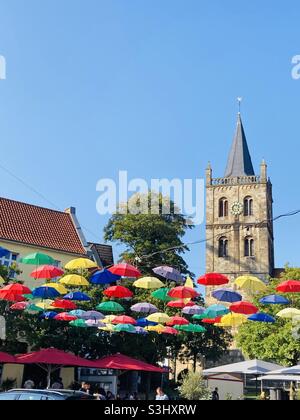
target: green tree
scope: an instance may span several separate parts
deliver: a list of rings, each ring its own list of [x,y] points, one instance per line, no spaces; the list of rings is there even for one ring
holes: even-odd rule
[[[184,399],[193,401],[206,400],[212,400],[212,394],[210,389],[208,389],[204,379],[203,378],[200,373],[196,372],[189,372],[184,378],[182,384],[179,389],[180,394]]]
[[[300,340],[294,337],[293,331],[294,327],[291,321],[276,318],[276,323],[272,324],[254,323],[249,322],[243,325],[239,330],[237,338],[237,343],[242,349],[245,355],[251,358],[256,358],[273,361],[279,364],[286,365],[294,365],[298,363],[300,358]],[[267,295],[276,293],[276,286],[280,283],[286,280],[300,280],[300,268],[291,268],[287,266],[280,279],[271,279],[267,291],[256,297],[255,302],[261,311],[269,314],[275,317],[280,310],[285,308],[285,306],[271,305],[263,305],[259,303],[260,298]],[[300,299],[299,294],[289,294],[284,296],[291,300],[291,306],[300,309]]]

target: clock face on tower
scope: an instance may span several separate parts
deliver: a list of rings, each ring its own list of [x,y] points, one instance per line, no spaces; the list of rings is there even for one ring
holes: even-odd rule
[[[232,213],[234,216],[238,216],[242,214],[243,213],[244,205],[239,202],[235,202],[234,204],[233,202],[232,209]]]

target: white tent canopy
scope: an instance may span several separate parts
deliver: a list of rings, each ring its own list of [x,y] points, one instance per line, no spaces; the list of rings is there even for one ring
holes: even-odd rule
[[[300,382],[300,375],[294,375],[272,374],[267,374],[269,375],[262,376],[258,378],[257,379],[257,380],[262,381],[269,381],[294,382]]]
[[[272,374],[278,375],[276,374],[291,375],[300,375],[300,365],[296,365],[298,366],[288,367],[283,367],[273,371],[272,371],[268,373],[274,375]]]
[[[270,373],[272,371],[278,371],[278,369],[282,369],[282,366],[276,364],[263,361],[255,359],[253,360],[237,363],[225,365],[210,369],[204,370],[203,373],[204,376],[209,376],[215,374],[232,373],[248,375],[262,375]]]

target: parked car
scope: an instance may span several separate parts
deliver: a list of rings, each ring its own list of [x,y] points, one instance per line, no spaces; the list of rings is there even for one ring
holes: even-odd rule
[[[19,389],[15,389],[4,393],[0,393],[0,400],[18,400],[22,401],[27,400],[27,401],[56,400],[94,400],[94,397],[79,391],[65,390],[61,390],[57,391],[53,390],[33,390]]]

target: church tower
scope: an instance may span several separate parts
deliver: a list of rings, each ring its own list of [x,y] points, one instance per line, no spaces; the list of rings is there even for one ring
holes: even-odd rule
[[[241,275],[250,274],[265,280],[273,273],[274,267],[273,205],[272,190],[272,185],[267,175],[267,165],[264,160],[261,164],[259,176],[255,174],[242,122],[241,114],[239,112],[237,126],[224,177],[220,178],[214,178],[210,163],[206,171],[206,237],[207,241],[206,260],[206,271],[222,273],[232,280]]]

